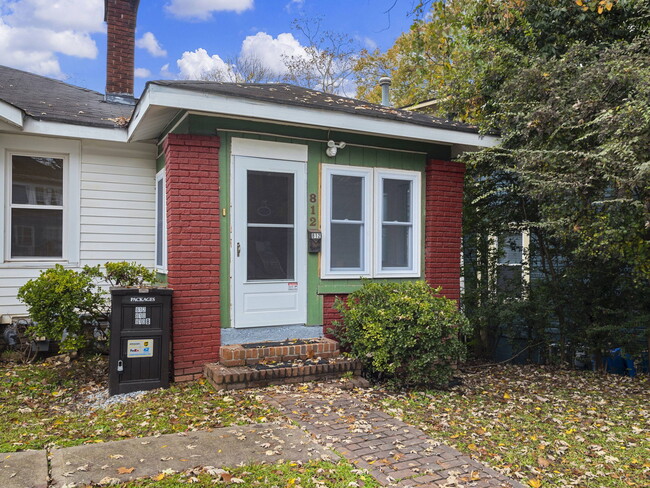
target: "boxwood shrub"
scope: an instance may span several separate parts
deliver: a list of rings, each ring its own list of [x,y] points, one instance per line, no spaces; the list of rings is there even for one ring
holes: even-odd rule
[[[465,358],[466,348],[462,336],[470,331],[468,321],[458,309],[457,303],[440,295],[441,289],[434,289],[423,281],[394,283],[365,282],[360,289],[348,295],[346,300],[337,300],[334,307],[342,314],[342,323],[335,324],[334,335],[351,354],[362,361],[365,370],[372,375],[387,379],[399,386],[428,385],[438,387],[446,385],[453,373],[453,365]]]

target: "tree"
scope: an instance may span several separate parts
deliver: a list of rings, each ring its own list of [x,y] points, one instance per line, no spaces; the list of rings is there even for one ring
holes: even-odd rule
[[[329,93],[340,93],[345,94],[358,57],[359,47],[353,38],[346,34],[324,29],[322,25],[322,17],[310,18],[300,18],[293,21],[293,28],[306,42],[303,53],[282,57],[288,70],[284,80],[304,87],[316,89]]]
[[[281,78],[273,73],[263,62],[260,58],[253,55],[241,56],[235,59],[229,59],[225,61],[227,68],[226,70],[217,69],[201,73],[200,80],[230,83],[265,83],[278,82]]]
[[[422,4],[424,14],[388,53],[366,54],[357,65],[360,94],[376,97],[363,77],[372,69],[389,69],[397,99],[404,105],[429,98],[438,101],[429,108],[436,115],[450,115],[479,124],[483,130],[499,131],[502,141],[500,147],[468,155],[464,225],[466,254],[464,307],[475,328],[475,341],[478,352],[489,355],[503,326],[524,330],[533,343],[560,343],[563,353],[582,344],[598,354],[628,338],[634,343],[634,332],[647,327],[650,303],[646,290],[650,281],[650,175],[648,157],[650,139],[650,3],[644,0],[594,1],[545,0],[452,0]],[[488,239],[514,230],[529,230],[531,237],[530,258],[537,275],[521,298],[495,292],[494,277],[495,250]]]

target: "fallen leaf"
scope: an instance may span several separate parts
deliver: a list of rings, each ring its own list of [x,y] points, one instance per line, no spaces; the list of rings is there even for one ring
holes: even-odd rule
[[[135,469],[134,467],[127,468],[125,467],[119,467],[117,470],[118,474],[128,474],[132,473]]]

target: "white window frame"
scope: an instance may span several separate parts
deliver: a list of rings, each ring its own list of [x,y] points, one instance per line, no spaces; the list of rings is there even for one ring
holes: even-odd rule
[[[156,174],[155,181],[155,236],[154,259],[155,269],[159,272],[165,274],[167,273],[167,223],[166,200],[166,187],[165,170],[164,168]],[[161,265],[158,264],[159,259],[158,252],[158,224],[162,225],[162,248]],[[162,222],[159,222],[158,211],[159,206],[162,202]],[[160,181],[162,181],[162,193],[158,191]]]
[[[323,270],[322,277],[326,278],[351,279],[359,278],[361,276],[367,277],[371,276],[371,254],[370,250],[372,222],[373,218],[372,199],[373,172],[371,168],[353,167],[343,167],[335,165],[323,165],[323,198],[321,203],[323,212],[322,221],[325,227],[323,231]],[[362,268],[358,270],[344,269],[335,270],[331,269],[331,242],[329,238],[331,234],[332,217],[331,180],[334,175],[358,177],[364,178],[363,191],[363,229]]]
[[[321,279],[393,278],[421,277],[421,254],[422,250],[421,235],[421,173],[417,171],[322,164],[322,183],[321,214],[323,229],[321,264]],[[331,191],[331,179],[333,175],[338,175],[364,177],[364,240],[363,255],[364,265],[362,270],[331,270]],[[383,179],[411,180],[412,187],[411,202],[411,219],[412,236],[410,250],[411,267],[382,269],[382,226],[383,207],[382,183]]]
[[[4,239],[0,239],[0,267],[35,267],[40,268],[59,263],[71,266],[78,266],[80,259],[80,210],[81,146],[79,141],[16,135],[0,135],[0,175],[4,176],[4,197],[0,201],[4,211],[0,211],[0,228],[4,233]],[[62,257],[11,257],[12,170],[12,159],[13,155],[63,159],[63,214]]]
[[[375,170],[374,194],[377,216],[374,222],[375,228],[375,254],[374,277],[420,277],[420,264],[421,244],[420,240],[421,230],[421,200],[420,196],[421,180],[421,174],[418,172],[402,170],[393,170],[380,168]],[[411,240],[409,248],[409,256],[410,266],[406,268],[382,268],[383,242],[383,200],[382,183],[384,179],[411,181]]]

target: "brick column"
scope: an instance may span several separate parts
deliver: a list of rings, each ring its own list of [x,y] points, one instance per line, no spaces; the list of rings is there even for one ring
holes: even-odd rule
[[[460,282],[463,192],[465,168],[464,164],[455,162],[438,160],[428,160],[426,175],[425,259],[425,279],[433,287],[442,287],[442,294],[448,298],[456,300],[460,300]]]
[[[179,382],[200,376],[204,364],[218,361],[220,340],[220,238],[219,165],[219,138],[215,136],[169,134],[163,142],[166,166],[168,284],[174,290],[172,317],[172,350],[174,379]]]

